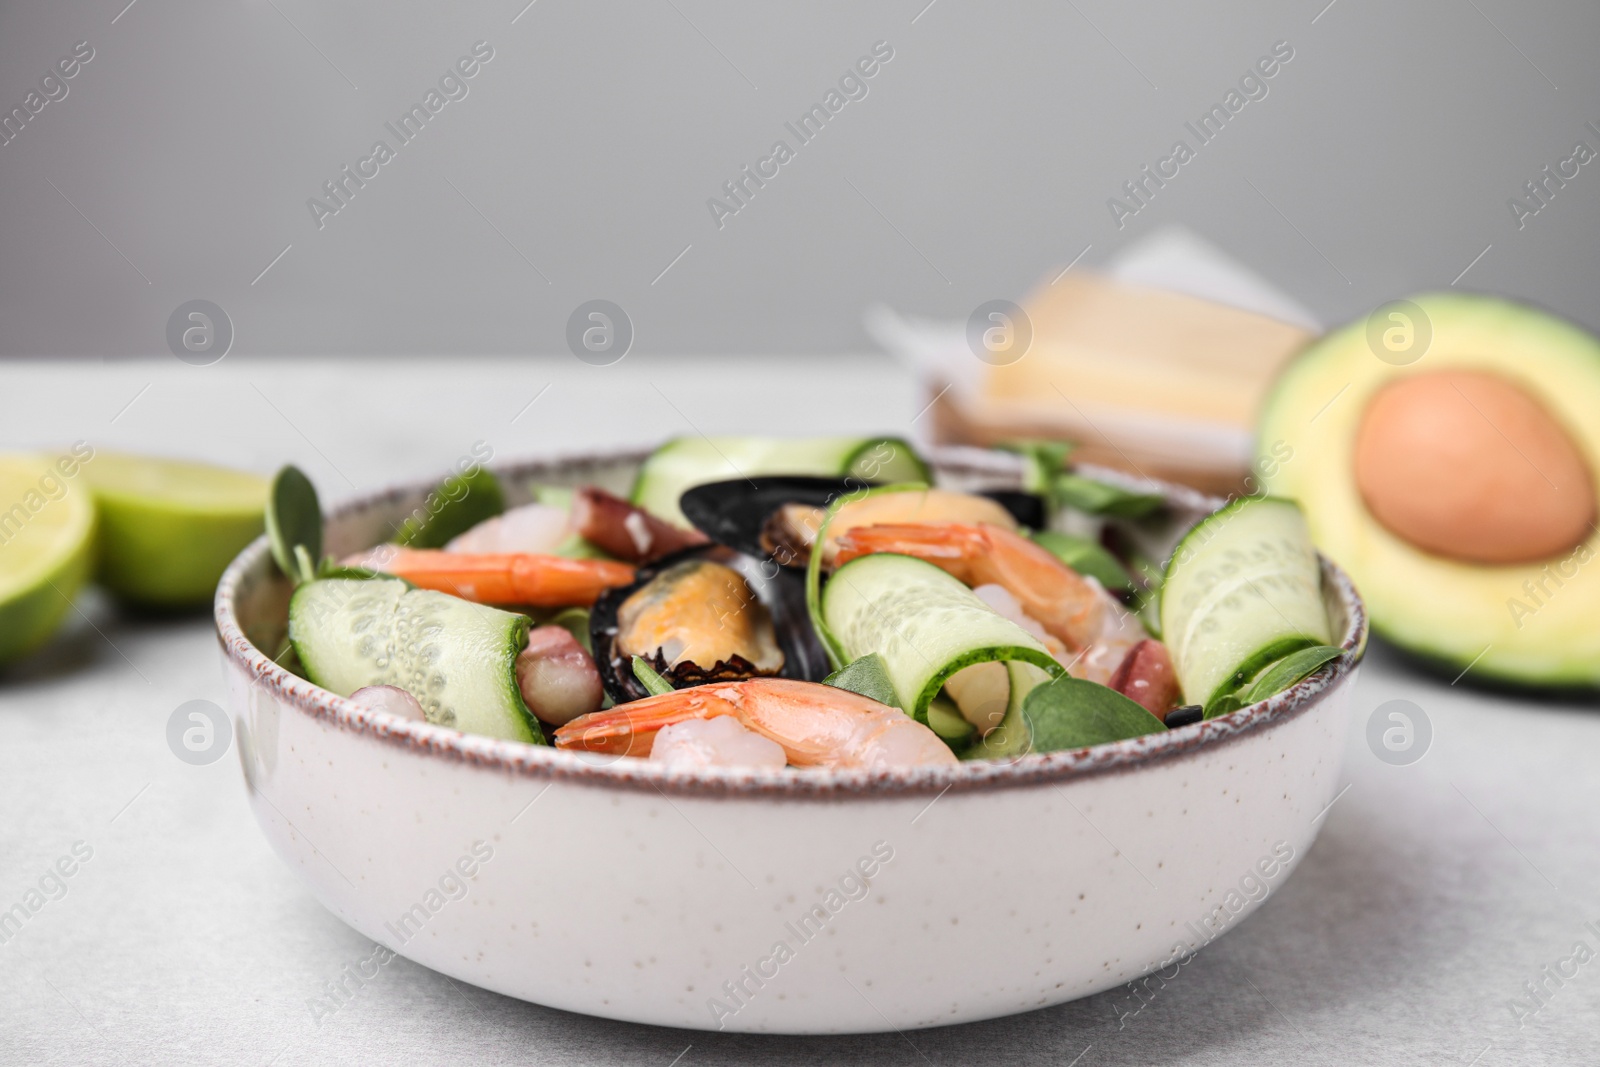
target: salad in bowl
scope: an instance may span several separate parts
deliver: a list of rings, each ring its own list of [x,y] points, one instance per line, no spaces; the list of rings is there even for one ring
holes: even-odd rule
[[[386,948],[466,982],[553,1007],[660,1025],[784,1033],[867,1032],[989,1018],[1085,996],[1173,964],[1250,914],[1306,852],[1335,793],[1367,620],[1353,586],[1311,543],[1294,504],[1261,495],[1226,501],[1073,463],[1057,446],[916,451],[899,439],[684,438],[652,450],[460,468],[438,484],[401,486],[323,513],[309,480],[288,467],[273,482],[265,535],[239,555],[218,587],[216,614],[247,792],[268,841],[336,915]]]
[[[1191,528],[1159,567],[1139,537],[1173,522],[1160,499],[1062,469],[1060,454],[1038,446],[1022,452],[1032,490],[940,487],[904,441],[688,440],[672,442],[644,460],[627,500],[597,485],[532,487],[533,501],[508,508],[495,475],[474,467],[438,487],[439,507],[398,527],[392,541],[320,563],[321,510],[306,478],[292,467],[278,475],[270,520],[275,558],[295,585],[282,660],[322,688],[392,714],[496,738],[692,767],[916,767],[1074,749],[1183,727],[1271,697],[1337,658],[1315,549],[1297,506],[1275,498],[1242,498]]]

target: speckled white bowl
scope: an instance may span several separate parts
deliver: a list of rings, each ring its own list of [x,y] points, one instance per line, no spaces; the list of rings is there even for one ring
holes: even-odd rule
[[[1002,1016],[1082,997],[1167,966],[1238,922],[1281,885],[1310,845],[1337,786],[1353,683],[1368,631],[1361,603],[1345,575],[1324,562],[1325,594],[1346,654],[1335,666],[1269,701],[1205,724],[1082,751],[901,773],[670,773],[645,761],[600,759],[475,737],[358,708],[276,666],[288,594],[262,539],[243,551],[220,582],[215,609],[246,786],[263,833],[324,904],[361,933],[434,970],[509,996],[614,1019],[692,1028],[810,1034],[899,1030]],[[328,548],[337,554],[374,544],[427,490],[419,485],[346,506],[329,519]],[[497,468],[515,500],[529,481],[625,485],[638,453]],[[1016,468],[988,453],[949,449],[934,455],[942,482],[1015,484]],[[1163,485],[1176,507],[1195,512],[1216,502]]]

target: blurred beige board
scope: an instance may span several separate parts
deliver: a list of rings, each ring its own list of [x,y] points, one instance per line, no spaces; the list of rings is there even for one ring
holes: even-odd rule
[[[1020,436],[1060,438],[1079,443],[1078,459],[1220,491],[1240,487],[1249,468],[1253,421],[1276,372],[1315,335],[1301,326],[1182,293],[1127,284],[1087,272],[1075,272],[1037,290],[1023,306],[1032,324],[1033,340],[1025,355],[1015,363],[987,368],[975,390],[949,389],[935,405],[935,434],[942,440],[985,445]]]
[[[1275,374],[1301,345],[1322,331],[1317,318],[1291,295],[1204,237],[1183,226],[1166,225],[1120,246],[1092,269],[1076,266],[1095,246],[1086,246],[1064,269],[1047,274],[1027,304],[1034,335],[1030,353],[1015,367],[995,369],[970,347],[966,322],[928,319],[879,306],[868,309],[864,324],[875,339],[919,377],[927,418],[919,415],[913,427],[934,441],[982,444],[1020,436],[1067,437],[1080,445],[1080,458],[1224,492],[1240,487],[1252,462],[1254,413]]]

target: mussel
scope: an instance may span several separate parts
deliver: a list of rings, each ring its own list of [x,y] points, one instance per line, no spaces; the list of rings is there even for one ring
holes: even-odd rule
[[[632,671],[633,656],[639,656],[675,687],[774,675],[818,682],[829,673],[826,656],[809,623],[802,580],[794,573],[720,544],[686,549],[639,571],[635,583],[606,592],[596,603],[589,622],[595,660],[607,693],[618,703],[648,696]]]
[[[720,562],[701,557],[683,560],[666,568],[625,599],[618,607],[615,649],[621,656],[645,658],[657,672],[677,682],[696,684],[735,677],[774,676],[780,671],[785,659],[776,642],[771,615],[741,574]]]
[[[759,476],[699,485],[684,492],[679,507],[694,526],[712,540],[757,558],[774,560],[784,567],[803,568],[809,557],[810,545],[830,503],[839,497],[870,485],[860,480],[802,476]]]
[[[761,559],[774,561],[784,568],[803,569],[808,563],[811,549],[829,506],[836,499],[873,485],[862,480],[795,476],[760,476],[699,485],[683,493],[679,507],[693,525],[712,540]],[[1037,529],[1045,527],[1046,511],[1044,500],[1037,495],[1014,490],[996,489],[976,492],[1000,505],[1022,525]]]
[[[985,496],[999,504],[1011,514],[1021,526],[1035,530],[1046,529],[1049,517],[1047,504],[1042,496],[1020,490],[1001,489],[980,490],[977,495]]]

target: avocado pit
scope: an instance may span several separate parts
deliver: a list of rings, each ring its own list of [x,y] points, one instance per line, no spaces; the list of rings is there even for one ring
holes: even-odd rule
[[[1572,436],[1540,401],[1505,376],[1475,370],[1443,370],[1405,376],[1378,390],[1365,409],[1355,440],[1354,472],[1357,488],[1368,510],[1388,531],[1427,552],[1467,563],[1505,565],[1544,560],[1574,549],[1592,531],[1597,513],[1594,475]]]

